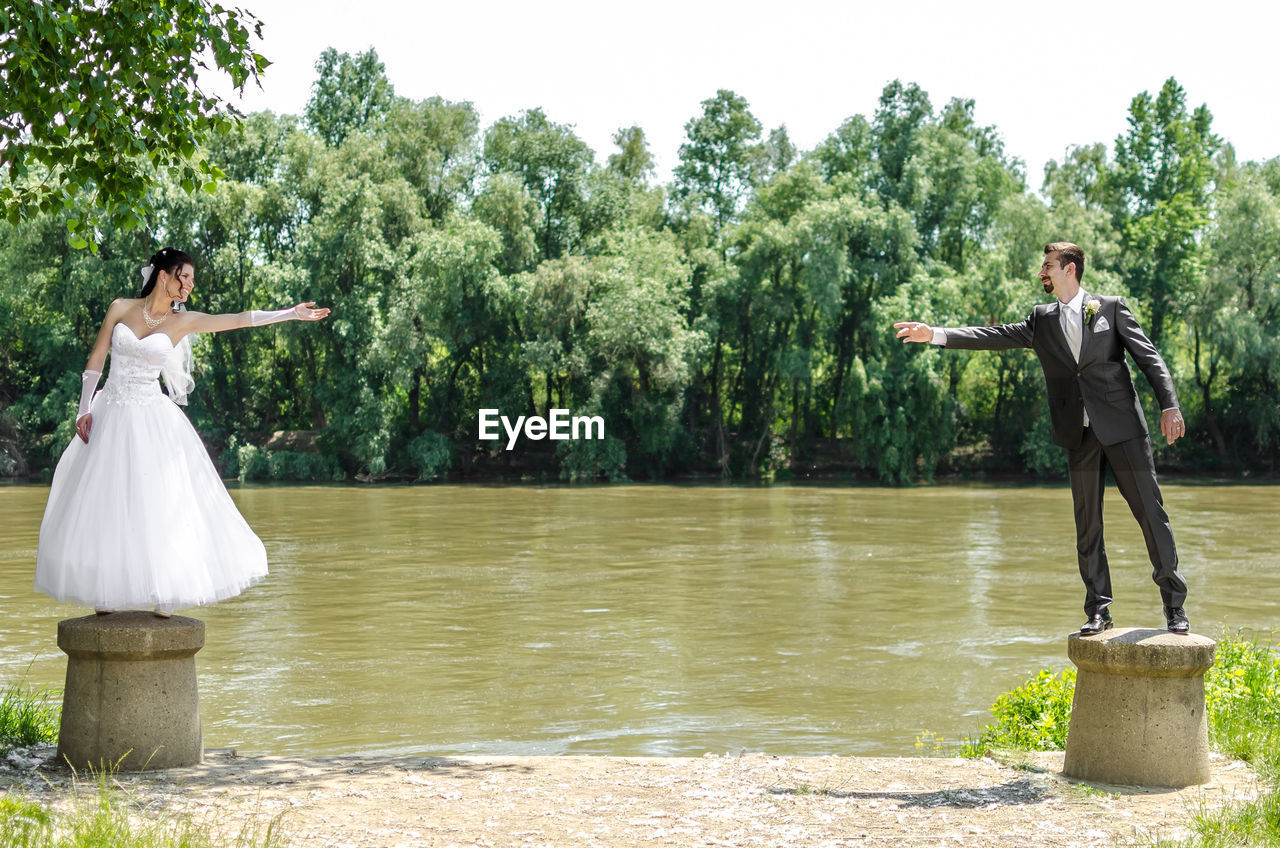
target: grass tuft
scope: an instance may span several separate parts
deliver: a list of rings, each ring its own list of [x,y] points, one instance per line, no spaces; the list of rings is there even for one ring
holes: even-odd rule
[[[61,709],[61,696],[47,687],[29,691],[16,684],[12,684],[0,691],[0,754],[13,748],[57,741]]]

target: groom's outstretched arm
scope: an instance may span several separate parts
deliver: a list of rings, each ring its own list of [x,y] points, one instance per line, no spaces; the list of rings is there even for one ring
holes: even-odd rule
[[[893,325],[898,331],[896,337],[901,339],[905,342],[932,342],[934,337],[934,329],[926,324],[918,322],[898,322]]]
[[[979,327],[937,328],[918,322],[898,322],[893,325],[898,331],[896,336],[906,342],[929,342],[951,348],[988,350],[1031,347],[1033,338],[1032,315],[1023,321],[1011,324]]]

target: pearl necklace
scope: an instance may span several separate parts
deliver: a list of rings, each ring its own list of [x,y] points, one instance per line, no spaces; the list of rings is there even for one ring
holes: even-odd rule
[[[169,314],[168,312],[164,313],[160,318],[152,318],[148,312],[145,304],[144,303],[142,310],[144,321],[149,329],[154,329],[166,320]]]

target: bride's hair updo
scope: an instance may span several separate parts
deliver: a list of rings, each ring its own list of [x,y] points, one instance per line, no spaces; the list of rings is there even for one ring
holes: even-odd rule
[[[183,266],[189,264],[194,266],[194,261],[186,252],[170,247],[165,247],[153,255],[150,260],[151,271],[144,283],[139,297],[145,298],[151,293],[155,286],[160,272],[164,271],[173,274]]]

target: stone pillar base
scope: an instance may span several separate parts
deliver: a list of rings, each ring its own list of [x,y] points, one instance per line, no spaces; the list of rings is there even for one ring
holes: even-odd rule
[[[58,760],[78,769],[136,771],[162,769],[199,764],[203,755],[194,655],[204,644],[204,622],[178,615],[166,620],[144,612],[121,612],[103,616],[93,615],[58,622],[58,646],[69,656],[57,754]]]
[[[1212,666],[1216,647],[1214,640],[1196,634],[1176,635],[1163,630],[1118,627],[1095,636],[1071,635],[1068,640],[1068,656],[1078,668],[1063,773],[1072,778],[1121,785],[1180,787],[1204,783],[1210,779],[1209,755],[1204,693],[1204,673]]]

